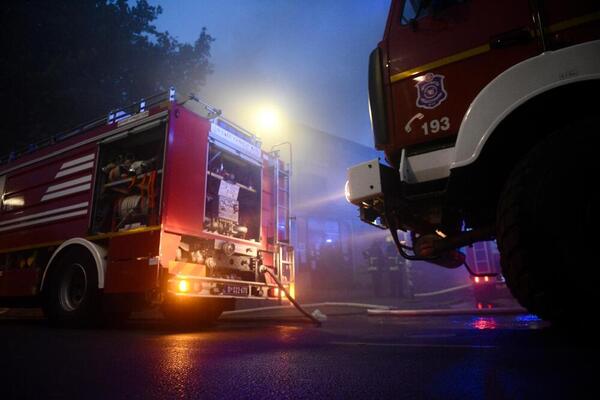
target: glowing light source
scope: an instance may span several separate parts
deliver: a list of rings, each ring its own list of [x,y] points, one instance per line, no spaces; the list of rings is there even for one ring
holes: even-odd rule
[[[290,283],[288,293],[289,291],[290,296],[295,299],[296,295],[295,290],[295,283],[291,282],[293,283]]]
[[[188,281],[186,280],[180,280],[178,284],[178,291],[184,293],[185,293],[189,292],[190,288],[190,285]]]
[[[348,181],[346,181],[344,191],[345,197],[347,202],[351,203],[350,198],[351,193],[350,190],[350,182]]]
[[[521,315],[516,317],[515,320],[522,323],[536,322],[541,320],[538,316],[531,314],[527,314],[525,315]]]
[[[282,296],[283,294],[283,292],[280,293],[280,289],[278,288],[271,288],[269,292],[270,292],[269,297],[279,297],[281,293]]]
[[[256,116],[256,123],[258,127],[259,131],[266,133],[273,133],[281,128],[281,116],[278,110],[274,107],[269,105],[265,105],[258,109]]]
[[[25,202],[23,197],[12,197],[14,198],[10,198],[3,200],[3,202],[6,206],[15,207],[19,207],[24,206]]]
[[[479,283],[480,281],[480,277],[477,276],[475,277],[474,278],[475,283]]]
[[[480,330],[492,330],[497,328],[499,326],[494,318],[480,317],[471,322],[471,327]]]

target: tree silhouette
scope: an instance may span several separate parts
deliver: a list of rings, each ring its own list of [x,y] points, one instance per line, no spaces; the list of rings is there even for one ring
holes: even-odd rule
[[[3,29],[0,40],[3,55],[0,59],[0,97],[3,117],[0,121],[0,155],[29,142],[66,130],[117,107],[126,105],[174,86],[182,93],[198,92],[211,70],[210,51],[213,39],[203,27],[194,44],[181,43],[168,33],[158,31],[153,23],[162,11],[161,6],[150,6],[146,0],[139,0],[134,4],[125,0],[7,0],[0,11],[0,23]]]

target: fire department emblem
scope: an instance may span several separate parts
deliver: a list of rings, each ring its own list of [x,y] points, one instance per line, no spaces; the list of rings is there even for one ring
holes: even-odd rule
[[[415,86],[417,89],[417,95],[416,106],[421,108],[430,109],[436,108],[437,106],[447,98],[447,93],[443,86],[444,76],[439,74],[427,73],[422,80],[419,81]]]

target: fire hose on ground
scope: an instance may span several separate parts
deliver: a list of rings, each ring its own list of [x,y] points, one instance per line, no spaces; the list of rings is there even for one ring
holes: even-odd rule
[[[405,316],[438,315],[469,314],[471,313],[496,315],[525,313],[524,309],[520,307],[499,308],[491,309],[444,309],[434,310],[430,309],[408,310],[399,310],[395,309],[391,306],[364,303],[348,302],[323,302],[300,305],[291,297],[285,288],[281,283],[268,269],[265,273],[272,277],[291,303],[305,316],[319,327],[326,316],[317,310],[312,314],[308,313],[304,307],[342,307],[365,308],[368,315],[392,315]],[[289,309],[292,306],[286,305],[281,306],[272,306],[244,309],[226,312],[225,315],[233,315],[248,314],[257,312],[281,310]],[[467,289],[473,285],[467,284],[436,291],[416,294],[414,296],[418,298],[429,297]],[[317,317],[323,318],[320,321]],[[317,316],[313,315],[317,312]]]
[[[277,284],[280,290],[285,294],[287,298],[294,306],[300,312],[313,322],[316,326],[321,327],[321,321],[311,314],[306,311],[289,293],[284,286],[276,276],[264,266],[261,267],[261,272],[266,274],[270,276]]]

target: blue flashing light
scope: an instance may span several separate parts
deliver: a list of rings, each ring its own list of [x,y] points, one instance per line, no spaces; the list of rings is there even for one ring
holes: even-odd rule
[[[532,322],[541,321],[541,319],[537,316],[533,314],[527,314],[525,315],[520,315],[515,318],[517,322]]]

